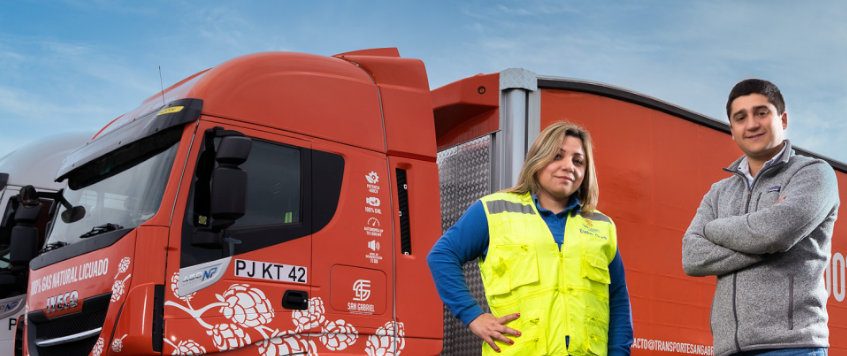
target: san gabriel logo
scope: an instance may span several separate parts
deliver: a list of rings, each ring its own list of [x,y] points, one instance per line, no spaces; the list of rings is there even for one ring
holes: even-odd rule
[[[357,314],[373,314],[375,311],[375,304],[364,303],[371,297],[371,280],[360,279],[353,282],[352,290],[354,294],[351,302],[348,302],[348,311]]]
[[[370,291],[371,284],[370,280],[359,279],[354,282],[353,287],[354,296],[353,300],[358,301],[367,301],[371,294],[371,289]]]

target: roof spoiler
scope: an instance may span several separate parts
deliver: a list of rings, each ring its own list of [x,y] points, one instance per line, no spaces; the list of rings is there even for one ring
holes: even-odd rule
[[[153,111],[138,118],[131,119],[132,121],[104,134],[99,134],[95,139],[68,155],[57,173],[56,182],[61,182],[77,169],[91,162],[107,153],[135,142],[167,129],[196,121],[200,116],[202,109],[202,100],[186,98],[173,101],[159,110]]]

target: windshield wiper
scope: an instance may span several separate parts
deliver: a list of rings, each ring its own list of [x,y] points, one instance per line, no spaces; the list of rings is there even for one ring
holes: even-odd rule
[[[80,236],[80,238],[86,238],[90,237],[104,233],[117,230],[125,228],[123,226],[116,224],[109,223],[93,227],[90,231]]]
[[[42,253],[56,249],[69,245],[69,243],[61,241],[57,241],[57,242],[50,243],[48,244],[38,252],[40,253],[38,254]]]

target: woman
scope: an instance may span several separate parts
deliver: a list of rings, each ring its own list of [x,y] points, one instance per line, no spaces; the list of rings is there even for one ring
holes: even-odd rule
[[[437,242],[428,256],[428,262],[439,293],[446,306],[483,341],[483,354],[542,355],[628,355],[633,340],[629,298],[625,282],[623,265],[617,246],[615,226],[611,219],[596,210],[599,192],[594,165],[591,139],[587,131],[571,123],[557,122],[546,128],[534,142],[528,152],[516,186],[484,197],[469,207],[463,216]],[[490,313],[485,313],[470,294],[462,273],[462,264],[477,257]]]

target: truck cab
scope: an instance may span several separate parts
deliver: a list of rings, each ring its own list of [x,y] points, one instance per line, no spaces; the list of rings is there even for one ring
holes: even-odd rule
[[[21,351],[20,346],[19,319],[24,313],[28,269],[26,265],[38,250],[45,248],[45,238],[50,212],[55,210],[55,201],[46,195],[53,194],[64,187],[52,180],[63,159],[70,151],[83,144],[92,135],[84,133],[64,133],[50,136],[23,146],[0,158],[0,353],[11,355]],[[33,232],[14,247],[12,241],[12,234],[17,225],[19,230],[23,229]],[[27,185],[42,193],[41,197],[32,196],[23,204],[20,193]],[[22,254],[12,253],[13,248]]]
[[[193,354],[229,351],[239,354],[398,354],[405,349],[415,354],[436,354],[441,351],[442,310],[426,267],[425,254],[440,234],[438,178],[430,94],[423,62],[399,57],[397,49],[377,49],[346,53],[330,57],[291,53],[263,53],[237,58],[184,79],[106,125],[85,146],[69,155],[56,179],[69,185],[62,195],[70,205],[59,209],[46,242],[62,246],[38,255],[30,264],[27,324],[27,351],[33,355],[77,353],[108,354]]]

